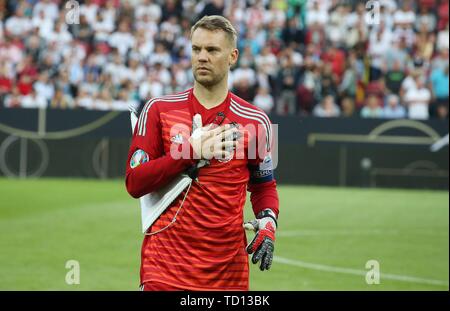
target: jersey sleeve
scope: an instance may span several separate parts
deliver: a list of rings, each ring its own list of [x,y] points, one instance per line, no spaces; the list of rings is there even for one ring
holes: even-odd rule
[[[250,199],[252,204],[252,208],[255,215],[266,209],[271,209],[277,217],[279,213],[279,201],[275,178],[273,172],[272,152],[273,146],[273,137],[272,125],[269,118],[264,113],[264,118],[262,118],[262,122],[257,125],[256,135],[254,136],[256,148],[257,148],[256,157],[248,160],[248,167],[250,175],[248,186],[248,190],[250,193]]]
[[[190,166],[196,163],[191,159],[175,159],[169,154],[165,154],[164,150],[161,126],[157,105],[151,105],[148,109],[146,105],[142,111],[133,133],[132,139],[128,154],[126,166],[126,176],[125,181],[127,190],[132,197],[137,198],[152,192],[162,187],[168,183]],[[189,142],[185,141],[179,148],[185,148]]]

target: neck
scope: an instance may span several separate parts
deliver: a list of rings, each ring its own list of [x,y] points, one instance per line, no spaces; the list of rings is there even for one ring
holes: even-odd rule
[[[206,87],[195,81],[194,86],[193,92],[195,96],[201,105],[207,109],[213,108],[221,104],[225,100],[228,95],[228,89],[227,85],[228,79],[224,78],[221,82],[215,85],[210,87]]]

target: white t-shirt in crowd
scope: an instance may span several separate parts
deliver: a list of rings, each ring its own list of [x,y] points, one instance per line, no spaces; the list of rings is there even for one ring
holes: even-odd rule
[[[425,120],[429,118],[429,111],[428,109],[431,98],[431,92],[427,88],[415,89],[411,89],[405,94],[404,99],[405,102],[408,106],[408,117],[411,119],[416,119]]]
[[[319,10],[320,11],[316,11],[312,10],[314,11],[309,11],[307,15],[307,24],[310,25],[317,23],[317,24],[321,25],[325,25],[328,21],[329,15],[327,11],[323,11]]]
[[[97,5],[92,3],[93,4],[84,4],[80,6],[80,14],[85,16],[87,21],[90,25],[93,25],[96,20],[97,13],[98,7]]]
[[[54,42],[63,47],[64,46],[65,46],[72,41],[73,38],[71,33],[66,29],[61,29],[59,32],[53,31],[52,32],[48,34],[47,40],[50,42]]]
[[[134,69],[132,68],[128,68],[128,79],[132,81],[136,84],[142,82],[146,78],[147,72],[144,66],[140,65]]]
[[[250,86],[251,86],[255,85],[256,81],[256,75],[255,71],[251,68],[237,68],[233,73],[233,78],[235,82],[238,82],[242,80],[247,80]]]
[[[24,17],[12,16],[7,19],[5,24],[5,28],[7,31],[15,36],[21,36],[32,30],[33,25],[32,24],[31,19]]]
[[[92,26],[92,30],[93,29],[95,33],[95,37],[97,40],[106,41],[108,40],[109,36],[114,30],[114,24],[112,21],[104,19],[105,20],[100,21],[96,21]]]
[[[47,108],[48,103],[44,96],[37,94],[34,96],[31,94],[22,97],[21,106],[23,108]]]
[[[53,31],[54,25],[54,23],[52,19],[48,18],[42,18],[38,16],[35,17],[34,16],[31,22],[32,22],[33,27],[38,29],[39,36],[43,38],[48,41],[49,40],[48,38]]]
[[[109,44],[113,47],[117,48],[119,52],[121,55],[125,55],[128,51],[134,44],[135,43],[135,39],[131,33],[127,32],[115,32],[110,36],[109,40]]]
[[[50,83],[45,83],[38,81],[33,86],[38,95],[40,95],[50,101],[53,97],[55,93],[54,85]]]
[[[391,46],[389,41],[386,41],[382,40],[380,41],[371,41],[370,43],[369,50],[368,52],[372,59],[372,66],[375,68],[379,68],[380,70],[385,63],[385,56],[390,47]]]
[[[7,61],[6,64],[18,64],[23,58],[23,53],[21,49],[15,45],[13,44],[8,45],[10,46],[4,47],[0,47],[0,59],[3,59]]]
[[[398,10],[400,11],[396,11],[394,15],[394,22],[398,24],[412,24],[415,22],[416,18],[414,11],[408,11]]]
[[[411,76],[407,76],[403,81],[401,86],[402,90],[406,93],[411,90],[417,88],[416,83],[413,77]]]
[[[172,65],[172,60],[170,55],[168,52],[156,53],[157,52],[150,54],[148,62],[151,66],[153,66],[157,63],[161,63],[163,67],[168,68]]]
[[[40,13],[43,12],[45,17],[50,19],[54,21],[58,18],[59,13],[58,6],[53,2],[43,3],[45,2],[39,2],[34,6],[33,11],[33,17],[37,17],[40,16]]]
[[[112,108],[112,101],[100,99],[96,99],[93,101],[93,105],[92,109],[95,110],[101,110],[105,111],[113,109]]]
[[[160,6],[156,4],[151,4],[147,5],[139,5],[135,11],[135,17],[138,19],[142,17],[143,15],[147,15],[152,21],[159,21],[162,15],[162,10]]]
[[[274,54],[270,53],[271,54],[264,55],[260,55],[256,56],[255,61],[256,64],[258,69],[259,70],[269,75],[275,76],[277,73],[278,69],[278,65],[276,56]]]
[[[437,45],[437,50],[449,49],[449,30],[443,30],[438,33],[437,42],[436,47]]]
[[[164,92],[164,88],[163,84],[158,81],[149,81],[147,80],[139,85],[139,97],[140,99],[145,101],[150,99],[151,98],[158,97],[162,96]]]
[[[115,84],[119,84],[121,83],[125,80],[129,78],[129,72],[128,68],[124,65],[122,64],[110,63],[106,65],[105,72],[109,74],[110,74],[112,79]]]
[[[92,97],[88,96],[82,96],[77,99],[77,103],[79,107],[87,109],[93,109],[94,101]]]
[[[256,95],[253,101],[254,105],[260,108],[266,112],[266,113],[270,113],[270,112],[274,106],[274,101],[273,97],[269,94],[263,95],[257,94],[259,95]]]

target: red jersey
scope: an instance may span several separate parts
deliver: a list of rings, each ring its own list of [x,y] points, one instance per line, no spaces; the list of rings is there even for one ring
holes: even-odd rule
[[[204,108],[193,95],[193,88],[182,93],[150,100],[143,108],[133,136],[128,158],[126,177],[127,189],[132,196],[137,198],[153,191],[164,185],[197,162],[190,159],[175,159],[171,153],[176,136],[182,135],[183,141],[178,141],[180,148],[188,146],[193,116],[198,113],[202,116],[203,125],[214,123],[225,124],[235,122],[241,126],[251,125],[264,130],[248,134],[244,140],[245,156],[225,161],[211,160],[210,165],[200,168],[197,180],[193,182],[175,222],[170,227],[153,235],[146,235],[142,244],[141,261],[141,284],[148,282],[158,282],[189,290],[249,290],[248,255],[245,250],[247,242],[243,222],[243,210],[245,203],[247,190],[251,191],[251,201],[255,215],[268,207],[278,215],[278,196],[272,170],[267,168],[265,159],[270,155],[271,125],[269,118],[263,111],[241,99],[230,92],[223,103],[211,109]],[[149,231],[154,232],[161,230],[171,222],[180,206],[187,190],[185,190],[152,225]],[[130,162],[134,153],[141,148],[148,156],[149,161],[133,168]],[[263,155],[249,160],[247,149],[253,141],[260,141],[257,148],[267,150]]]

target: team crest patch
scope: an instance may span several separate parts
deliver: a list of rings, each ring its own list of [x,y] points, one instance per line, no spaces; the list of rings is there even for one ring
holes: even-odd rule
[[[130,162],[130,167],[134,169],[135,168],[140,165],[149,161],[149,157],[147,153],[144,151],[140,149],[136,151],[135,151],[132,156]]]

